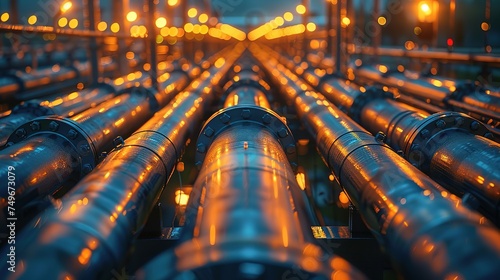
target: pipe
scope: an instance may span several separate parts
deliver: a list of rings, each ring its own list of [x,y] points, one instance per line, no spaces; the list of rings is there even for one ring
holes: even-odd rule
[[[328,99],[374,135],[381,132],[387,144],[397,151],[401,151],[401,155],[440,184],[453,193],[465,198],[464,202],[473,209],[481,212],[495,224],[500,227],[500,174],[495,171],[500,164],[500,144],[485,138],[492,138],[493,134],[482,124],[464,114],[451,112],[441,112],[432,115],[407,105],[393,101],[391,94],[375,88],[364,89],[351,83],[335,77],[326,78],[320,83],[314,84]],[[316,80],[322,77],[315,76]]]
[[[500,163],[500,144],[483,137],[493,137],[488,129],[477,121],[461,113],[446,112],[430,115],[413,113],[400,104],[390,100],[378,99],[366,104],[360,119],[360,123],[373,133],[381,131],[387,135],[387,143],[393,148],[402,150],[403,156],[413,164],[456,195],[464,196],[464,202],[486,215],[494,223],[500,227],[500,173],[496,172]]]
[[[407,50],[399,48],[376,48],[365,46],[358,46],[348,53],[355,54],[379,56],[384,56],[402,58],[402,57],[428,60],[432,60],[462,62],[484,63],[492,65],[500,65],[500,57],[492,55],[474,53],[474,50],[469,48],[461,53],[457,52],[451,53],[447,50],[437,50],[433,51],[425,50]]]
[[[110,150],[114,145],[113,140],[120,135],[129,135],[137,128],[151,117],[155,111],[154,100],[144,92],[136,92],[121,95],[70,118],[63,118],[52,116],[38,118],[19,127],[13,135],[9,138],[7,147],[0,152],[0,166],[5,168],[0,173],[0,178],[7,178],[7,166],[13,166],[16,170],[16,201],[20,202],[15,213],[26,221],[33,211],[30,207],[33,201],[38,201],[37,207],[44,208],[43,202],[48,195],[55,195],[58,190],[64,192],[71,187],[81,178],[86,175],[95,167],[100,153]],[[0,205],[3,214],[7,207],[7,189],[0,191]]]
[[[462,111],[475,113],[480,115],[484,115],[484,109],[492,112],[485,117],[491,117],[498,122],[500,121],[500,98],[487,94],[486,90],[471,83],[462,83],[447,87],[443,85],[442,81],[435,79],[430,82],[420,79],[416,73],[410,73],[388,72],[387,66],[381,65],[377,68],[364,66],[357,68],[354,72],[356,77],[394,87],[419,99],[424,100],[433,104],[444,108],[449,107]]]
[[[362,275],[342,258],[334,257],[327,261],[320,247],[315,244],[309,225],[300,196],[300,190],[289,160],[295,161],[295,143],[287,126],[276,113],[260,105],[268,106],[264,93],[257,88],[241,84],[229,93],[225,108],[217,112],[206,122],[198,139],[196,159],[200,168],[200,172],[194,184],[186,210],[186,223],[181,234],[181,243],[175,248],[155,258],[137,273],[140,279],[171,279],[179,275],[203,275],[209,279],[275,279],[296,275],[307,278],[317,276],[334,279],[334,275],[343,276],[347,279],[364,279]]]
[[[292,101],[301,119],[316,140],[319,151],[347,193],[350,199],[359,210],[365,223],[391,258],[395,269],[406,279],[445,279],[449,277],[477,278],[488,279],[500,274],[498,263],[500,259],[500,232],[482,217],[462,206],[457,198],[453,196],[395,153],[387,146],[378,142],[367,132],[330,103],[320,94],[314,91],[283,66],[275,61],[271,65],[270,60],[263,50],[254,46],[253,51],[268,71],[272,73],[277,85],[281,85],[281,91],[285,97]]]
[[[493,134],[478,122],[465,115],[457,113],[447,112],[436,114],[431,117],[426,113],[410,106],[403,105],[390,100],[391,95],[377,89],[369,88],[368,91],[340,79],[326,77],[318,87],[319,83],[313,84],[331,101],[369,131],[374,134],[382,131],[387,138],[386,143],[397,151],[401,151],[403,156],[439,183],[455,194],[465,196],[467,205],[483,213],[496,225],[500,225],[500,178],[494,171],[500,159],[500,150],[498,144],[482,137],[492,138]],[[418,136],[422,133],[430,135],[425,137],[425,142],[420,144]],[[454,125],[446,125],[446,121],[457,122],[454,118],[458,118],[461,124]],[[433,125],[445,121],[445,126],[435,129]],[[457,85],[448,83],[447,88]],[[316,80],[323,78],[313,75]],[[464,168],[469,171],[464,172]]]
[[[118,143],[114,139],[119,136],[129,135],[142,124],[148,120],[157,110],[167,104],[180,89],[175,83],[185,84],[187,75],[179,75],[179,80],[167,79],[160,83],[166,90],[159,92],[153,92],[149,89],[142,87],[131,88],[129,93],[125,93],[70,118],[46,117],[36,119],[21,126],[10,136],[6,148],[0,152],[1,166],[5,167],[0,173],[0,178],[7,178],[7,166],[12,166],[17,170],[16,199],[21,201],[20,205],[25,205],[37,198],[45,199],[46,195],[52,195],[59,190],[65,191],[93,169],[101,153],[110,150]],[[0,192],[2,215],[7,207],[7,188]],[[17,212],[19,216],[28,215],[33,212],[19,208]],[[0,221],[5,222],[5,217],[1,217]],[[139,80],[142,76],[135,75]],[[22,144],[13,144],[22,141]],[[43,208],[44,204],[38,206]]]
[[[5,279],[25,279],[38,278],[55,279],[65,275],[78,279],[91,279],[111,277],[111,271],[118,268],[130,247],[134,238],[139,234],[155,204],[164,186],[170,177],[187,141],[194,131],[196,124],[202,121],[203,114],[214,97],[212,89],[237,56],[238,51],[227,56],[224,64],[203,73],[201,78],[194,82],[182,93],[178,94],[176,98],[124,142],[124,144],[109,154],[106,158],[91,174],[86,177],[69,193],[61,199],[61,210],[51,209],[39,216],[40,222],[35,224],[35,228],[25,230],[18,239],[17,250],[25,269],[7,274],[6,269],[2,270]],[[47,234],[51,236],[50,240],[44,239]]]
[[[56,115],[66,117],[70,117],[102,102],[114,91],[112,86],[101,84],[99,87],[86,89],[79,92],[75,92],[62,96],[41,101],[37,100],[31,100],[20,104],[13,108],[10,114],[0,119],[0,147],[6,144],[9,137],[19,126],[37,117],[49,115]]]
[[[90,76],[90,66],[88,62],[82,63],[76,62],[71,66],[61,66],[57,64],[52,66],[41,67],[28,73],[19,71],[5,74],[0,79],[0,102],[17,101],[22,101],[49,95],[64,89],[75,86],[79,82],[87,82],[86,78]],[[115,63],[109,57],[101,58],[100,66],[102,71],[114,71]]]

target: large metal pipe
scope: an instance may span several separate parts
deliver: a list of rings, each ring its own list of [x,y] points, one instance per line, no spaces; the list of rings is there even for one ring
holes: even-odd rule
[[[499,262],[500,258],[500,232],[484,218],[462,206],[459,200],[391,150],[388,146],[377,141],[366,131],[292,73],[276,61],[272,65],[262,49],[253,47],[254,53],[272,74],[276,84],[281,85],[283,94],[293,104],[302,120],[316,140],[319,151],[347,193],[350,199],[359,210],[365,223],[391,258],[395,268],[405,279],[445,279],[449,277],[478,278],[488,279],[500,274]]]
[[[20,217],[25,214],[32,215],[33,211],[23,211],[21,205],[34,206],[27,203],[39,198],[44,202],[47,195],[52,195],[59,190],[65,191],[93,169],[101,153],[108,151],[116,145],[114,139],[119,136],[127,136],[145,122],[160,108],[166,105],[180,89],[181,86],[186,84],[187,75],[183,74],[165,77],[158,82],[165,90],[156,92],[144,87],[151,83],[150,78],[146,76],[141,80],[140,72],[134,74],[143,84],[97,106],[70,118],[50,117],[39,118],[24,124],[15,131],[8,140],[7,147],[0,152],[1,166],[5,166],[4,170],[0,172],[0,178],[7,178],[7,166],[12,166],[17,170],[16,199],[20,201],[17,213]],[[7,210],[7,188],[0,192],[2,215]],[[46,203],[36,206],[44,209]],[[5,222],[6,217],[2,216],[1,220]],[[21,141],[22,143],[10,145]]]
[[[62,206],[60,210],[51,209],[39,217],[40,221],[33,228],[23,232],[16,247],[24,267],[13,274],[2,269],[3,279],[28,279],[37,278],[56,279],[64,275],[79,279],[95,279],[99,277],[110,277],[112,269],[118,269],[134,239],[142,229],[164,186],[170,177],[187,141],[192,135],[197,124],[201,122],[205,111],[213,99],[213,88],[241,51],[238,47],[233,53],[226,56],[226,62],[203,73],[201,78],[192,83],[183,93],[178,94],[176,98],[124,142],[124,144],[109,154],[101,164],[69,193],[61,199]],[[45,238],[47,234],[51,236],[49,241]]]
[[[409,108],[391,100],[378,99],[370,102],[365,105],[361,114],[360,123],[373,133],[381,131],[387,135],[388,144],[395,149],[402,150],[402,155],[413,164],[439,183],[455,194],[463,196],[470,206],[481,211],[495,224],[500,225],[500,175],[497,171],[500,161],[500,144],[481,136],[492,136],[485,126],[464,114],[451,112],[444,112],[431,115],[416,113],[414,108]]]
[[[335,257],[326,262],[321,248],[315,244],[300,194],[300,190],[289,160],[295,161],[295,145],[290,131],[279,116],[269,109],[265,94],[257,87],[236,81],[225,102],[225,108],[217,112],[206,122],[198,139],[196,159],[201,169],[193,188],[186,211],[186,221],[178,247],[159,256],[142,269],[138,276],[145,279],[171,279],[178,275],[202,273],[210,279],[275,279],[298,275],[307,278],[314,276],[329,278],[342,275],[347,279],[363,279],[362,275],[341,258]]]
[[[493,95],[487,94],[486,90],[471,83],[463,83],[445,87],[443,81],[434,79],[430,82],[419,78],[415,73],[410,73],[390,72],[386,66],[381,65],[377,68],[368,66],[364,66],[357,68],[354,72],[357,79],[361,79],[379,83],[395,88],[414,97],[438,106],[465,112],[470,111],[475,114],[484,115],[484,109],[492,112],[485,116],[489,117],[493,116],[493,118],[496,122],[500,122],[500,98]]]
[[[9,137],[19,126],[37,117],[48,115],[56,115],[64,117],[70,117],[102,102],[114,92],[113,87],[105,84],[102,84],[95,88],[89,88],[78,92],[74,92],[61,96],[41,101],[39,100],[31,100],[20,104],[13,108],[10,114],[0,119],[0,146],[6,144]]]
[[[8,146],[0,152],[0,166],[5,168],[0,173],[0,178],[7,178],[7,167],[11,166],[16,169],[17,180],[16,185],[17,215],[26,221],[33,211],[29,209],[33,200],[44,201],[47,195],[52,195],[59,190],[63,190],[72,186],[95,167],[100,153],[110,150],[114,146],[113,141],[116,137],[129,135],[152,116],[155,110],[154,99],[144,92],[134,92],[121,95],[70,118],[62,118],[53,116],[38,118],[19,127],[9,139],[7,145],[17,142],[23,142]],[[2,213],[6,211],[8,194],[6,189],[0,191]]]
[[[394,101],[391,94],[379,89],[370,87],[366,89],[353,84],[349,81],[334,77],[321,77],[313,73],[304,73],[304,77],[308,78],[327,98],[366,129],[373,134],[381,132],[386,136],[385,142],[401,154],[415,166],[424,172],[440,184],[455,194],[465,198],[468,205],[484,214],[496,225],[500,225],[500,174],[495,171],[500,164],[500,144],[483,137],[493,138],[492,133],[485,127],[477,121],[464,114],[451,112],[442,112],[431,115],[424,111]]]
[[[22,101],[49,95],[55,92],[75,86],[78,83],[86,83],[90,74],[90,64],[87,62],[82,63],[76,62],[71,66],[62,66],[57,64],[51,66],[41,67],[28,73],[19,71],[5,74],[0,78],[0,101],[5,102]],[[116,66],[114,62],[109,57],[101,58],[100,68],[104,72],[113,71]]]

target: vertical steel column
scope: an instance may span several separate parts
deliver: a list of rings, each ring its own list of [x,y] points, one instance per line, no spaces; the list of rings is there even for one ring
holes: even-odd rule
[[[117,22],[122,28],[124,33],[130,32],[125,23],[126,22],[124,14],[125,10],[126,1],[120,0],[112,0],[112,18],[113,22]],[[128,61],[127,61],[125,52],[126,46],[126,40],[122,38],[117,38],[118,49],[117,54],[118,72],[120,76],[128,72],[129,72],[128,65]]]
[[[156,9],[155,0],[147,0],[148,26],[148,36],[149,50],[150,62],[151,66],[150,69],[150,73],[152,80],[152,87],[158,90],[158,84],[157,77],[158,79],[157,65],[158,67],[157,58],[156,34],[155,17],[155,11]]]
[[[175,21],[175,6],[171,6],[168,4],[168,0],[165,0],[165,12],[167,20],[167,24],[172,27],[176,26]],[[170,55],[174,54],[173,53],[174,45],[170,45],[169,43],[167,54]]]
[[[188,9],[188,0],[181,0],[181,18],[182,20],[181,25],[183,28],[188,21],[187,13]],[[186,39],[186,35],[182,37],[183,42],[182,47],[182,55],[186,58],[191,56],[188,56],[189,52],[188,50],[189,40]]]
[[[18,24],[20,23],[19,19],[19,15],[18,0],[10,0],[10,6],[12,21],[13,24]]]
[[[453,277],[492,279],[500,274],[500,233],[486,219],[462,206],[459,199],[453,196],[398,155],[387,146],[376,139],[329,102],[320,94],[314,91],[282,65],[273,60],[260,48],[253,52],[271,73],[276,85],[280,85],[283,96],[293,103],[301,120],[316,140],[318,149],[334,174],[362,215],[365,223],[390,256],[397,271],[406,279],[443,279]]]
[[[97,85],[99,77],[98,51],[97,38],[95,37],[90,37],[89,40],[90,51],[89,55],[91,68],[91,81],[93,85]],[[86,22],[87,28],[91,31],[95,31],[96,23],[96,0],[89,0],[84,0],[84,4],[87,1],[86,10],[86,17],[87,15]]]
[[[332,0],[327,0],[325,6],[326,4],[326,15],[327,19],[326,23],[327,37],[327,44],[326,53],[331,57],[333,57],[333,48],[334,46],[332,33],[333,27],[333,5],[331,1]]]
[[[375,31],[375,35],[373,39],[373,47],[375,55],[374,55],[373,59],[375,63],[378,63],[379,59],[377,53],[378,55],[378,49],[380,48],[381,40],[381,29],[379,24],[378,26],[379,9],[380,3],[379,5],[379,0],[374,0],[373,3],[374,3],[373,12],[373,20],[378,30]]]

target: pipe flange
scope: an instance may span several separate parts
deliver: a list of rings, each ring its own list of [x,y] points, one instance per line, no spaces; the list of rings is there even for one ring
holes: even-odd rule
[[[232,126],[243,124],[255,124],[266,128],[273,133],[285,152],[292,167],[295,173],[297,166],[297,157],[295,141],[291,131],[288,127],[283,119],[277,114],[271,110],[253,105],[239,105],[220,110],[210,118],[207,121],[202,129],[197,142],[197,151],[195,157],[196,165],[200,168],[205,158],[207,152],[214,139],[224,130]]]
[[[15,106],[12,110],[12,114],[20,114],[27,113],[32,115],[36,117],[51,115],[55,114],[55,112],[49,107],[41,105],[39,102],[29,101],[25,101],[27,102],[23,102],[20,104]]]
[[[18,143],[28,138],[40,135],[45,135],[50,134],[58,136],[60,140],[69,142],[80,157],[81,169],[81,176],[88,174],[95,166],[97,161],[96,150],[90,137],[79,126],[76,122],[70,119],[56,116],[48,116],[34,119],[22,125],[8,138],[7,145]]]
[[[465,114],[457,112],[444,112],[431,115],[424,120],[409,133],[408,141],[406,141],[406,145],[403,150],[404,156],[408,161],[418,168],[423,169],[428,169],[429,167],[431,158],[436,144],[431,142],[431,140],[439,141],[439,135],[441,134],[446,131],[459,130],[472,134],[489,138],[491,137],[491,133],[485,125],[479,121]]]

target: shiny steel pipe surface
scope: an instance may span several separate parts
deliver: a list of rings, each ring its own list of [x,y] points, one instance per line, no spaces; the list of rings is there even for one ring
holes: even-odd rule
[[[129,93],[124,93],[95,107],[85,111],[68,119],[51,117],[39,118],[25,124],[9,137],[9,142],[22,142],[5,148],[0,152],[1,166],[12,166],[16,168],[18,181],[16,185],[16,197],[20,199],[27,199],[31,200],[53,194],[62,187],[70,187],[79,179],[90,172],[94,168],[100,154],[110,150],[118,144],[113,141],[116,137],[129,135],[142,124],[146,122],[160,107],[171,99],[178,88],[175,78],[167,81],[174,83],[167,86],[168,90],[163,92],[153,92],[149,89],[142,87],[131,88]],[[1,207],[2,211],[6,209],[7,189],[0,191]],[[41,141],[39,137],[49,137],[57,138],[58,145]],[[0,171],[0,178],[7,178],[7,169]],[[54,168],[53,172],[43,172],[48,165]],[[52,157],[43,158],[43,153],[50,153]],[[68,149],[72,149],[72,153],[68,157]],[[25,147],[30,147],[29,151]]]
[[[0,146],[6,145],[7,140],[17,127],[37,117],[48,115],[56,115],[64,117],[70,117],[87,109],[93,107],[109,98],[109,95],[114,92],[113,88],[108,85],[102,84],[95,88],[84,89],[84,90],[77,92],[73,92],[63,96],[41,101],[37,100],[31,100],[23,103],[13,108],[10,115],[0,118]]]
[[[420,78],[417,73],[409,72],[402,73],[396,72],[388,72],[387,67],[383,66],[383,72],[373,67],[367,66],[363,66],[354,70],[355,75],[364,79],[384,84],[388,86],[394,87],[417,98],[427,101],[434,105],[455,108],[462,110],[468,110],[461,104],[477,107],[471,111],[478,114],[482,112],[476,108],[485,109],[496,113],[500,113],[500,98],[494,95],[488,94],[486,90],[469,82],[462,82],[451,85],[449,81],[444,81],[434,78],[428,81]]]
[[[478,209],[496,224],[500,226],[500,174],[496,171],[500,165],[500,145],[480,135],[491,136],[490,132],[478,122],[462,114],[449,112],[435,114],[431,116],[413,111],[405,106],[390,100],[375,100],[365,106],[361,119],[361,124],[371,132],[375,133],[381,130],[387,137],[387,143],[396,150],[402,150],[404,157],[453,193],[465,197],[469,206]]]
[[[449,112],[434,115],[430,117],[428,113],[404,104],[390,100],[390,95],[384,95],[382,91],[368,88],[363,93],[358,86],[337,78],[330,78],[323,81],[319,88],[328,100],[332,102],[374,135],[382,131],[385,138],[384,142],[403,155],[410,162],[453,193],[460,196],[465,196],[466,203],[471,207],[487,216],[495,225],[500,225],[500,175],[496,170],[500,163],[500,146],[496,143],[480,136],[494,136],[476,121],[464,115]],[[432,121],[426,127],[422,127],[428,120]],[[426,139],[421,144],[420,138]]]
[[[285,130],[285,125],[275,113],[259,104],[268,105],[263,94],[259,89],[240,84],[228,96],[224,109],[219,111],[206,122],[197,144],[197,153],[206,154],[197,179],[194,185],[186,211],[186,221],[181,238],[181,244],[174,249],[157,257],[138,273],[138,277],[146,279],[170,279],[178,275],[196,275],[205,279],[275,279],[299,275],[306,277],[316,276],[320,279],[328,279],[337,276],[346,279],[364,279],[362,275],[339,256],[328,259],[320,247],[315,244],[301,197],[299,188],[287,154],[294,153],[294,149],[283,150],[282,140],[292,137],[273,127],[282,126]],[[212,139],[209,145],[205,145],[208,138]],[[225,124],[217,127],[218,122]]]
[[[51,209],[40,216],[32,229],[25,230],[17,245],[25,269],[12,274],[4,273],[5,279],[29,279],[38,278],[55,279],[65,276],[78,279],[95,279],[99,277],[110,277],[113,269],[117,269],[124,259],[134,237],[139,234],[156,202],[165,184],[171,175],[188,139],[192,136],[197,123],[201,122],[205,111],[213,99],[213,86],[218,83],[235,58],[226,56],[227,62],[203,73],[201,78],[195,81],[184,91],[176,96],[176,98],[112,152],[106,158],[92,173],[87,176],[69,193],[61,199],[61,210]],[[47,234],[51,236],[50,240],[44,239]]]
[[[293,74],[275,61],[271,65],[269,57],[264,54],[262,49],[254,49],[254,53],[272,74],[277,84],[281,84],[283,95],[292,100],[302,120],[315,138],[319,150],[354,204],[359,209],[366,224],[392,259],[395,268],[405,279],[444,279],[454,277],[491,279],[500,274],[500,233],[482,217],[462,206],[459,200],[434,182],[394,152],[387,146],[378,142],[367,132],[332,105],[321,95],[313,91]],[[273,67],[284,70],[287,77],[281,72]]]

